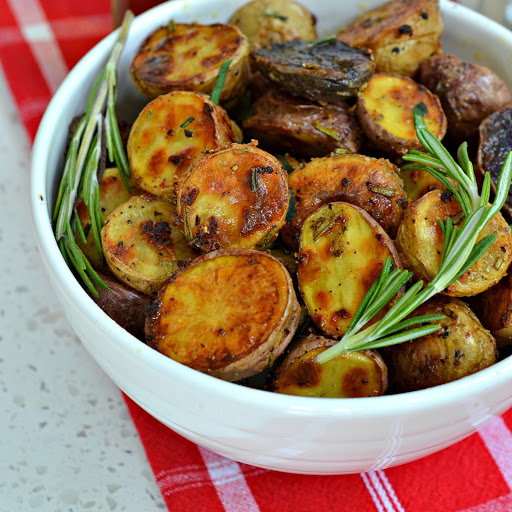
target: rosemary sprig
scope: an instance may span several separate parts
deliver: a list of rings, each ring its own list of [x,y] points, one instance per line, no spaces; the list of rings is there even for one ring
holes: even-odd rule
[[[426,127],[422,117],[426,112],[425,105],[421,103],[413,110],[417,135],[427,152],[411,151],[403,159],[420,163],[408,167],[424,169],[437,177],[451,190],[464,212],[464,220],[460,226],[454,225],[450,217],[445,222],[438,220],[445,239],[440,269],[432,281],[424,286],[423,281],[415,282],[390,308],[379,321],[362,330],[396,295],[399,290],[412,276],[412,271],[393,269],[391,259],[387,259],[380,277],[369,290],[343,338],[336,344],[317,356],[316,362],[323,363],[344,352],[377,348],[397,344],[430,334],[441,327],[437,324],[423,324],[440,320],[444,315],[424,315],[405,319],[415,309],[458,279],[494,242],[496,235],[489,235],[476,243],[479,233],[489,220],[500,211],[504,204],[510,187],[512,175],[512,151],[507,155],[498,179],[496,196],[493,205],[488,206],[490,191],[490,176],[486,173],[480,196],[473,169],[467,151],[467,144],[463,143],[459,149],[456,162],[435,136]],[[450,183],[450,179],[456,181],[456,187]],[[411,329],[415,324],[420,326]]]
[[[130,175],[129,166],[121,138],[115,111],[115,104],[117,97],[117,65],[126,40],[133,16],[130,10],[126,12],[118,37],[108,61],[99,76],[90,95],[85,113],[76,126],[70,143],[54,210],[55,236],[62,254],[68,265],[74,268],[92,294],[98,296],[94,283],[105,289],[109,289],[94,270],[77,244],[77,233],[81,240],[85,238],[75,206],[78,199],[83,198],[88,210],[93,236],[98,253],[102,256],[100,233],[103,221],[99,205],[99,177],[103,138],[110,160],[116,163],[125,186],[130,190],[128,183]]]

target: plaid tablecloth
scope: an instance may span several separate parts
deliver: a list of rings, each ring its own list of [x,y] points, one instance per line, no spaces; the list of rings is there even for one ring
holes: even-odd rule
[[[395,512],[495,512],[512,511],[512,410],[495,420],[467,439],[439,453],[400,467],[350,476],[300,476],[265,470],[238,463],[199,447],[175,434],[146,413],[130,400],[125,399],[169,511],[250,512],[294,511]],[[28,135],[32,140],[45,107],[67,72],[83,54],[112,29],[109,0],[0,0],[0,62]]]

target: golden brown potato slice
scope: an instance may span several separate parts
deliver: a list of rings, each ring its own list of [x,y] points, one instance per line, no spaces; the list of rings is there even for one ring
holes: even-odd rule
[[[281,263],[267,253],[252,250],[227,249],[209,253],[198,258],[188,266],[178,271],[159,293],[157,305],[146,321],[146,340],[148,344],[163,354],[194,369],[228,381],[240,380],[252,376],[272,365],[288,344],[297,327],[300,310],[289,274]]]
[[[459,144],[464,141],[471,143],[476,141],[479,124],[492,113],[501,109],[512,102],[512,93],[503,80],[487,67],[463,61],[454,55],[446,54],[436,56],[420,65],[418,76],[418,81],[439,97],[448,122],[447,138],[454,144]]]
[[[411,168],[409,169],[401,170],[400,175],[404,183],[404,187],[411,202],[415,201],[428,192],[435,189],[439,189],[445,191],[446,187],[436,178],[433,175],[426,171],[418,169]]]
[[[438,190],[432,190],[410,205],[399,228],[397,237],[395,241],[405,267],[414,271],[418,278],[430,281],[434,278],[440,267],[444,242],[444,237],[438,223],[438,219],[445,221],[450,216],[456,225],[460,224],[463,220],[460,206],[451,193]],[[455,282],[445,290],[448,295],[458,297],[469,297],[482,292],[494,285],[504,276],[512,260],[512,236],[508,225],[499,212],[481,231],[477,240],[481,239],[490,234],[496,234],[496,240],[478,260]]]
[[[446,315],[444,319],[434,322],[441,326],[440,330],[421,338],[383,349],[382,354],[388,367],[390,384],[396,384],[404,391],[412,391],[431,387],[453,381],[477,372],[494,364],[497,360],[496,342],[492,335],[483,327],[477,317],[465,303],[458,299],[437,295],[415,310],[411,316],[434,314]]]
[[[207,150],[211,150],[234,141],[235,137],[231,122],[224,109],[213,104],[208,96],[199,93],[179,91],[163,95],[150,102],[140,113],[131,129],[127,148],[131,171],[138,185],[143,189],[152,194],[172,199],[174,195],[175,181]]]
[[[245,87],[248,75],[248,65],[249,45],[246,37],[234,26],[220,23],[211,25],[189,24],[178,24],[171,21],[166,27],[162,27],[153,32],[145,41],[131,64],[130,73],[135,86],[145,96],[152,99],[171,91],[195,91],[210,94],[215,86],[222,63],[232,58],[220,98],[220,104],[227,104],[238,96]]]
[[[314,159],[289,175],[289,186],[294,199],[297,214],[290,223],[285,225],[281,231],[282,237],[290,247],[298,247],[300,232],[304,219],[322,205],[330,202],[343,201],[361,207],[371,215],[391,237],[395,236],[408,204],[408,199],[397,167],[385,159],[378,159],[356,154],[343,154]]]
[[[425,104],[427,111],[424,120],[427,127],[440,141],[446,133],[447,123],[439,98],[426,89],[409,78],[392,74],[377,73],[373,76],[364,92],[358,97],[356,109],[359,121],[364,132],[375,147],[393,156],[400,156],[405,154],[410,150],[424,150],[416,135],[413,114],[413,108],[421,102]]]
[[[265,248],[277,235],[279,230],[285,221],[289,200],[286,171],[275,157],[259,149],[253,144],[244,145],[234,144],[207,155],[196,163],[180,181],[177,191],[177,212],[183,223],[183,228],[186,238],[196,247],[206,252],[226,247],[251,248]]]
[[[103,176],[99,184],[99,203],[103,221],[119,206],[126,202],[133,194],[140,193],[140,190],[134,188],[134,180],[130,178],[129,183],[132,190],[131,192],[126,188],[120,176],[118,169],[114,167],[105,169]],[[77,243],[94,268],[105,271],[107,267],[105,266],[104,259],[99,254],[93,236],[90,223],[90,218],[85,203],[82,198],[77,204],[77,210],[83,230],[87,240],[86,244],[77,236]]]
[[[440,37],[443,31],[443,24],[437,0],[394,0],[366,13],[357,21],[341,30],[338,34],[338,39],[356,47],[371,49],[375,57],[377,71],[398,73],[402,75],[413,76],[420,63],[435,54],[441,51]]]
[[[108,218],[102,230],[102,244],[104,255],[113,274],[124,283],[148,295],[154,295],[168,278],[178,269],[178,261],[193,258],[198,254],[187,243],[182,233],[174,224],[175,206],[168,201],[149,194],[135,196],[115,210]]]
[[[243,121],[244,134],[249,138],[258,140],[263,146],[278,153],[289,152],[295,155],[308,158],[324,156],[338,149],[345,149],[354,154],[361,149],[363,140],[362,134],[356,119],[346,104],[331,105],[321,106],[317,104],[281,93],[275,90],[271,90],[266,94],[259,98],[254,105],[254,114]]]
[[[357,352],[343,353],[325,363],[321,364],[315,362],[315,357],[337,341],[314,335],[310,335],[297,341],[290,352],[272,368],[266,388],[267,390],[284,394],[313,397],[336,398],[350,398],[376,396],[383,395],[387,388],[387,368],[381,356],[375,351],[368,350]]]
[[[362,209],[350,204],[340,202],[324,205],[307,218],[303,224],[299,251],[298,284],[305,304],[314,322],[327,336],[339,338],[346,332],[365,295],[381,273],[386,259],[391,256],[396,268],[403,268],[398,254],[392,241],[376,221]]]
[[[302,5],[292,0],[253,0],[239,8],[229,19],[229,23],[237,26],[248,39],[252,50],[253,49],[275,43],[297,39],[308,40],[316,39],[317,35],[314,16]]]

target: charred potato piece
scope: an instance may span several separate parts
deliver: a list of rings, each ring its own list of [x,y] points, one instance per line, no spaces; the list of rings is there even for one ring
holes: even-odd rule
[[[356,95],[360,89],[364,88],[373,74],[375,65],[371,54],[363,50],[353,48],[338,40],[329,40],[318,44],[305,41],[292,41],[275,44],[270,47],[261,48],[254,53],[254,57],[257,68],[268,78],[282,89],[291,94],[319,102],[340,103],[345,99]]]
[[[338,34],[338,39],[358,48],[367,48],[371,50],[375,57],[377,71],[384,72],[390,72],[412,77],[421,62],[440,52],[441,48],[440,38],[443,31],[443,24],[437,0],[395,0],[377,8],[367,12],[357,21],[341,30]]]
[[[375,351],[368,350],[357,352],[343,353],[325,363],[321,364],[315,362],[316,356],[337,342],[320,336],[311,335],[299,340],[289,353],[273,367],[268,377],[266,387],[268,391],[291,395],[332,398],[350,398],[376,396],[383,395],[387,387],[387,368],[381,356]]]
[[[505,83],[492,71],[486,67],[463,61],[454,55],[448,54],[436,56],[420,65],[418,76],[418,81],[424,85],[440,98],[441,104],[448,121],[447,137],[453,144],[465,141],[472,142],[477,138],[479,124],[492,113],[501,109],[512,102],[512,94]]]
[[[324,156],[338,149],[345,149],[355,154],[362,148],[362,136],[358,123],[346,104],[331,105],[321,106],[312,102],[296,98],[274,91],[270,91],[258,99],[254,105],[254,114],[243,121],[244,133],[250,138],[258,140],[263,146],[279,153],[284,151],[307,158]]]
[[[409,169],[401,170],[400,175],[404,183],[404,187],[411,202],[413,202],[432,190],[438,189],[445,191],[446,189],[444,185],[436,178],[433,175],[426,171],[418,169],[411,168]]]
[[[502,167],[508,152],[512,151],[512,106],[503,109],[492,114],[481,123],[479,129],[479,134],[480,140],[477,157],[478,167],[483,176],[487,171],[491,175],[492,181],[491,186],[494,194],[496,191],[496,183]],[[512,195],[510,191],[503,209],[509,217],[512,217]]]
[[[157,302],[146,323],[146,340],[148,344],[163,354],[194,369],[228,381],[240,380],[256,374],[272,364],[289,343],[297,327],[300,310],[289,274],[281,263],[267,253],[252,250],[226,249],[201,256],[175,274],[159,293]]]
[[[176,180],[207,150],[211,150],[234,141],[235,137],[231,122],[224,109],[212,103],[209,97],[203,94],[183,91],[179,91],[163,95],[149,103],[140,113],[131,129],[127,149],[131,172],[138,186],[151,194],[173,199]]]
[[[389,347],[381,352],[388,367],[390,385],[394,384],[404,391],[413,391],[427,388],[454,381],[488,367],[497,362],[496,340],[482,325],[470,308],[461,300],[438,295],[416,309],[411,316],[431,314],[442,314],[446,317],[436,323],[442,326],[440,330],[418,339]]]
[[[206,252],[226,247],[251,248],[263,248],[276,238],[279,230],[285,222],[289,199],[286,173],[277,159],[253,145],[233,144],[227,147],[206,155],[192,167],[180,182],[177,191],[177,212],[182,221],[185,235],[192,245]]]
[[[317,36],[314,16],[302,5],[292,0],[255,0],[240,7],[229,19],[229,23],[237,26],[248,39],[252,50],[270,44],[286,41],[299,39],[304,40],[314,40]]]
[[[416,135],[413,114],[413,108],[422,101],[427,108],[427,114],[423,117],[427,128],[440,140],[444,137],[447,127],[447,121],[438,98],[424,87],[409,78],[392,74],[376,73],[371,79],[365,91],[358,97],[356,109],[359,121],[364,132],[375,147],[393,156],[402,156],[410,150],[424,150]]]
[[[463,220],[460,206],[451,193],[438,190],[432,190],[410,205],[399,228],[397,237],[395,241],[405,267],[411,269],[422,279],[430,281],[434,278],[440,268],[444,243],[444,237],[438,223],[438,219],[445,221],[447,217],[451,217],[455,225],[459,225]],[[508,225],[500,212],[480,231],[477,241],[492,233],[497,236],[495,241],[477,261],[454,283],[449,286],[443,293],[457,297],[468,297],[481,293],[495,284],[504,276],[512,260],[512,236]]]
[[[162,285],[178,268],[178,261],[193,258],[198,254],[188,244],[180,231],[174,224],[175,207],[167,200],[148,194],[135,196],[112,212],[102,229],[102,245],[104,254],[111,271],[123,283],[147,295],[155,295]]]
[[[346,332],[366,294],[374,282],[380,275],[387,257],[391,257],[396,268],[403,268],[398,254],[392,241],[376,221],[362,209],[350,204],[341,202],[324,205],[307,218],[303,224],[299,250],[298,283],[302,297],[314,323],[329,337],[339,338]]]
[[[408,203],[407,196],[397,167],[385,159],[378,159],[356,154],[343,154],[314,159],[289,175],[289,185],[296,209],[296,216],[281,231],[282,237],[291,248],[298,247],[302,222],[320,206],[329,202],[342,201],[361,207],[369,213],[391,237],[395,237]]]
[[[145,40],[130,66],[130,72],[133,82],[141,94],[151,99],[172,91],[193,91],[211,94],[218,77],[221,65],[224,61],[231,60],[220,99],[220,104],[227,104],[239,96],[245,87],[248,75],[249,44],[246,37],[234,26],[225,24],[202,25],[198,24],[177,24],[170,22],[168,26],[157,29]]]

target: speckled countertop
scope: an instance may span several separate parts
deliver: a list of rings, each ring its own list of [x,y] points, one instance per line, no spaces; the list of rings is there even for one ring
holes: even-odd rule
[[[30,154],[30,144],[18,117],[3,76],[0,76],[0,282],[0,512],[144,511],[165,510],[164,504],[121,394],[83,347],[67,322],[46,276],[33,232],[28,197]]]

